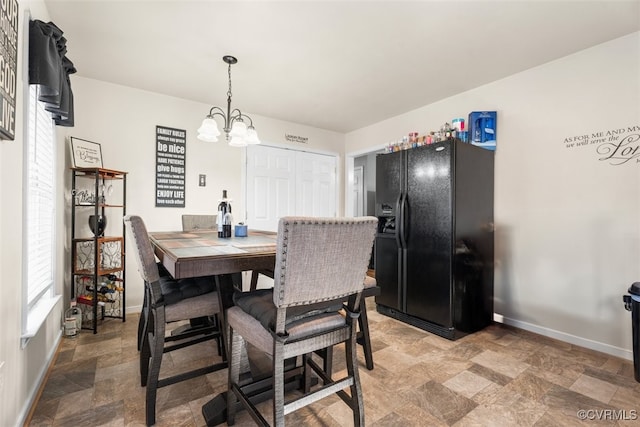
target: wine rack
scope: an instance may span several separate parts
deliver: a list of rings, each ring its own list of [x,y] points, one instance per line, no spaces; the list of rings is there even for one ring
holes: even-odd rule
[[[71,298],[76,300],[82,312],[82,329],[91,329],[95,335],[98,331],[98,324],[107,318],[116,318],[125,321],[125,246],[123,218],[126,214],[126,172],[100,168],[72,168],[71,227]],[[104,235],[107,229],[111,231],[118,229],[117,235]],[[119,227],[107,226],[120,223]],[[90,233],[87,233],[86,226],[89,225]]]

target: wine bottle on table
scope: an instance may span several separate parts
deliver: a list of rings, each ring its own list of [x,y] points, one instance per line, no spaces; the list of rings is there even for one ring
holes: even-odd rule
[[[226,214],[224,214],[223,219],[223,237],[225,238],[229,238],[231,237],[232,219],[231,211],[231,207],[229,203],[227,203],[228,210]]]
[[[223,190],[223,195],[218,205],[217,225],[218,231],[218,237],[222,238],[226,237],[224,231],[224,224],[223,226],[225,215],[230,212],[230,206],[227,199],[227,190]]]

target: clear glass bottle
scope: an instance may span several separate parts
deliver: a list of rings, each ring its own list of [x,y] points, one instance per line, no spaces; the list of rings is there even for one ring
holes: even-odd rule
[[[73,338],[77,337],[81,329],[82,325],[82,313],[81,309],[77,306],[75,300],[71,304],[70,308],[66,310],[65,314],[64,325],[64,336],[68,338]]]

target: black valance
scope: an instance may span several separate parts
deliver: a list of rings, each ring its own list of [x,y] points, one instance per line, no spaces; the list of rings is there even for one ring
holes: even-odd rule
[[[39,100],[45,104],[45,109],[51,113],[56,125],[72,127],[74,125],[73,102],[73,95],[70,83],[69,75],[76,72],[74,65],[66,56],[66,40],[63,36],[63,32],[52,22],[46,23],[39,20],[31,20],[30,24],[29,39],[29,83],[39,85]]]

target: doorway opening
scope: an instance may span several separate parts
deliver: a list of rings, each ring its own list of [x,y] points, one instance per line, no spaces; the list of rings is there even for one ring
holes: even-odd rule
[[[375,197],[376,175],[376,155],[384,152],[384,146],[379,148],[369,149],[345,154],[345,216],[375,216]]]

